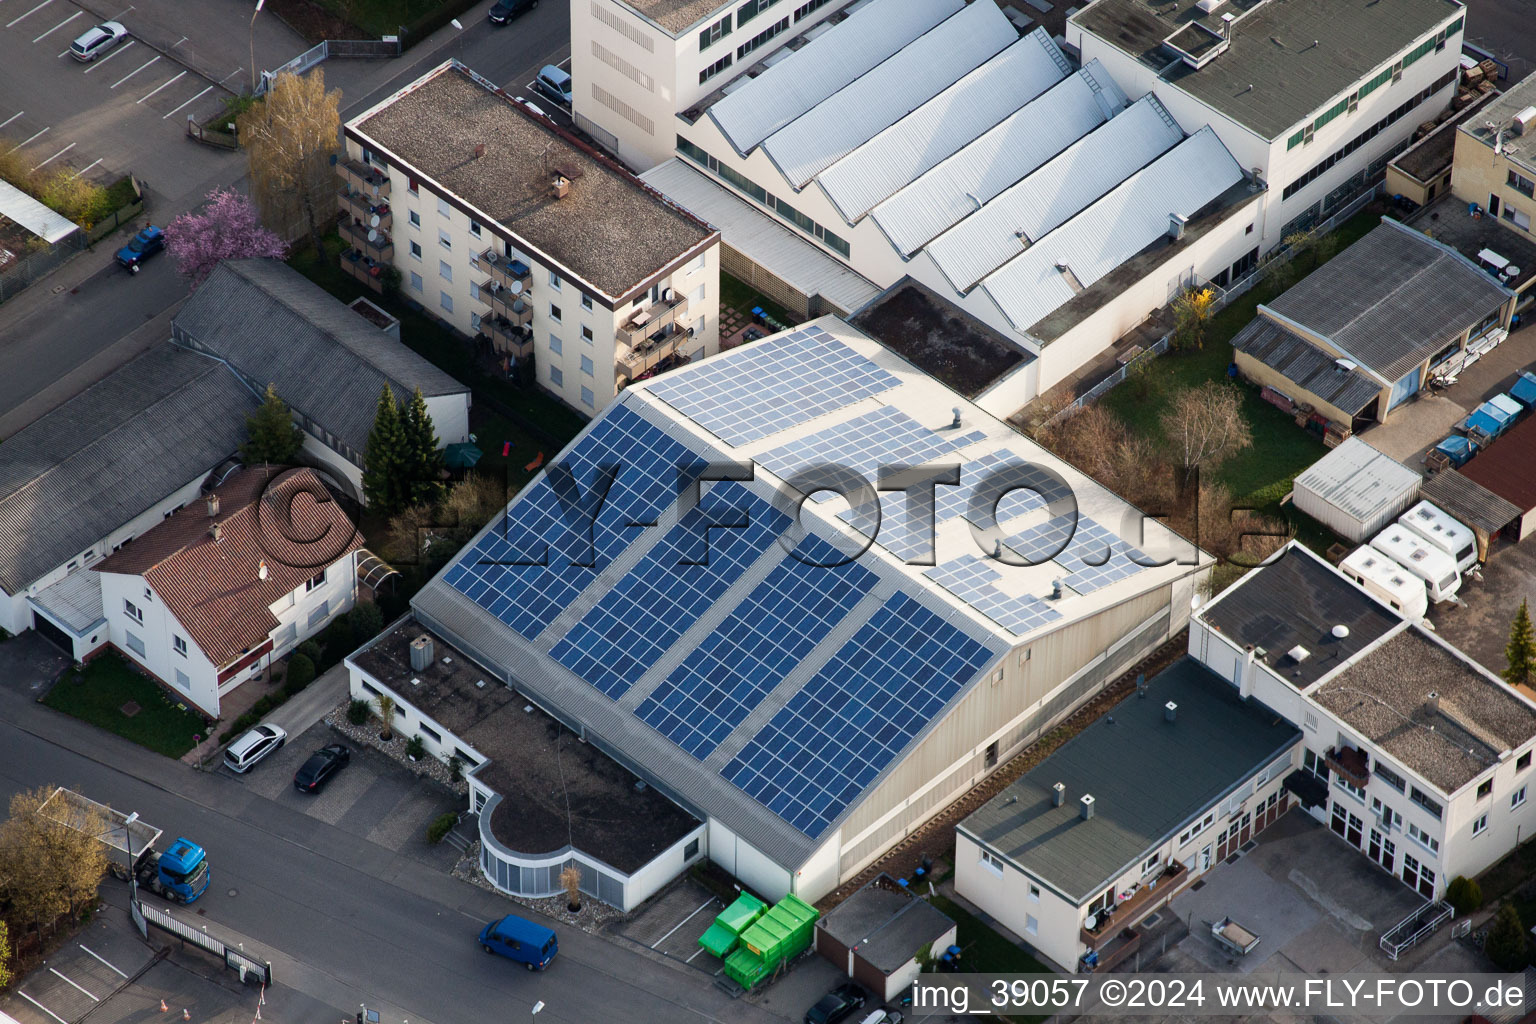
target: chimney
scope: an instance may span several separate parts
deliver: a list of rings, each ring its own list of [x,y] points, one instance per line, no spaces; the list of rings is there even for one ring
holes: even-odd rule
[[[1080,818],[1085,821],[1092,819],[1094,812],[1095,798],[1091,794],[1083,796],[1080,800]]]
[[[1176,213],[1169,213],[1169,219],[1168,236],[1170,240],[1177,241],[1183,238],[1188,219]]]
[[[565,198],[568,194],[570,190],[570,180],[565,176],[558,173],[554,175],[552,183],[552,190],[554,198],[558,200]]]
[[[1165,720],[1171,723],[1176,721],[1178,706],[1174,701],[1168,701],[1165,705],[1164,709],[1165,713]]]
[[[1254,665],[1257,658],[1255,645],[1249,644],[1247,648],[1241,668],[1239,687],[1240,697],[1245,699],[1251,696],[1253,688]]]
[[[475,146],[474,153],[475,159],[480,159],[484,157],[486,148],[484,144],[478,144]]]
[[[264,581],[268,579],[269,575],[269,568],[264,559],[259,561],[257,574],[259,580]]]
[[[410,663],[412,671],[420,672],[430,667],[434,659],[434,646],[432,637],[422,634],[410,642]]]
[[[220,501],[219,496],[215,493],[210,493],[206,500],[207,513],[210,518],[216,517],[219,513],[220,509]]]
[[[222,532],[222,528],[220,523],[216,521],[210,526],[209,534],[216,544],[221,540]]]
[[[1438,713],[1440,709],[1440,696],[1437,691],[1431,691],[1427,694],[1426,701],[1426,707],[1431,712]]]
[[[1054,807],[1060,807],[1064,805],[1065,789],[1064,784],[1058,782],[1053,786],[1052,803]]]

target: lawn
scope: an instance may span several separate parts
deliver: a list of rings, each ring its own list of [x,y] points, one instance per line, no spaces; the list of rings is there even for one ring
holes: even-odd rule
[[[193,737],[208,733],[203,717],[172,702],[166,692],[155,683],[132,669],[120,655],[109,651],[83,667],[72,667],[48,693],[43,701],[48,706],[114,733],[168,757],[179,758],[194,746]],[[131,716],[124,714],[123,707],[132,702],[140,709]]]
[[[957,923],[957,944],[962,948],[961,961],[963,972],[969,974],[1014,975],[1039,973],[1046,974],[1054,973],[1023,949],[951,900],[939,895],[928,897],[929,902]],[[1006,1018],[1020,1024],[1032,1024],[1046,1019],[1045,1015],[1030,1016],[1020,1015]]]
[[[802,322],[803,318],[791,312],[739,279],[722,272],[720,276],[720,302],[722,308],[734,308],[747,315],[755,307],[761,307],[771,319],[788,326],[794,326]]]

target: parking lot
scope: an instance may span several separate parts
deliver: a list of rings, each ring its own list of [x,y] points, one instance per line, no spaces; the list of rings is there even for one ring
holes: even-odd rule
[[[106,1000],[149,962],[155,952],[126,929],[103,920],[95,922],[49,958],[46,966],[39,969],[17,986],[6,1012],[24,1024],[66,1024],[77,1020]]]

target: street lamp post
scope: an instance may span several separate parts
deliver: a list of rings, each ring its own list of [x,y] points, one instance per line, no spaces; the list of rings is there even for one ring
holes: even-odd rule
[[[134,860],[131,826],[138,820],[139,816],[138,812],[133,812],[124,820],[124,826],[128,859],[128,867],[130,887],[130,904],[136,901],[137,890],[136,885],[136,870]]]
[[[251,94],[255,96],[257,83],[257,69],[254,54],[254,27],[257,15],[261,12],[265,0],[257,0],[250,24],[250,42],[251,86]]]

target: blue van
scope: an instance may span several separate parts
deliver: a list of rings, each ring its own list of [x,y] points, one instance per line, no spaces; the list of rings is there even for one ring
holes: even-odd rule
[[[544,970],[558,951],[556,934],[550,929],[511,914],[488,924],[480,932],[479,941],[486,953],[496,953],[526,965],[529,970]]]

